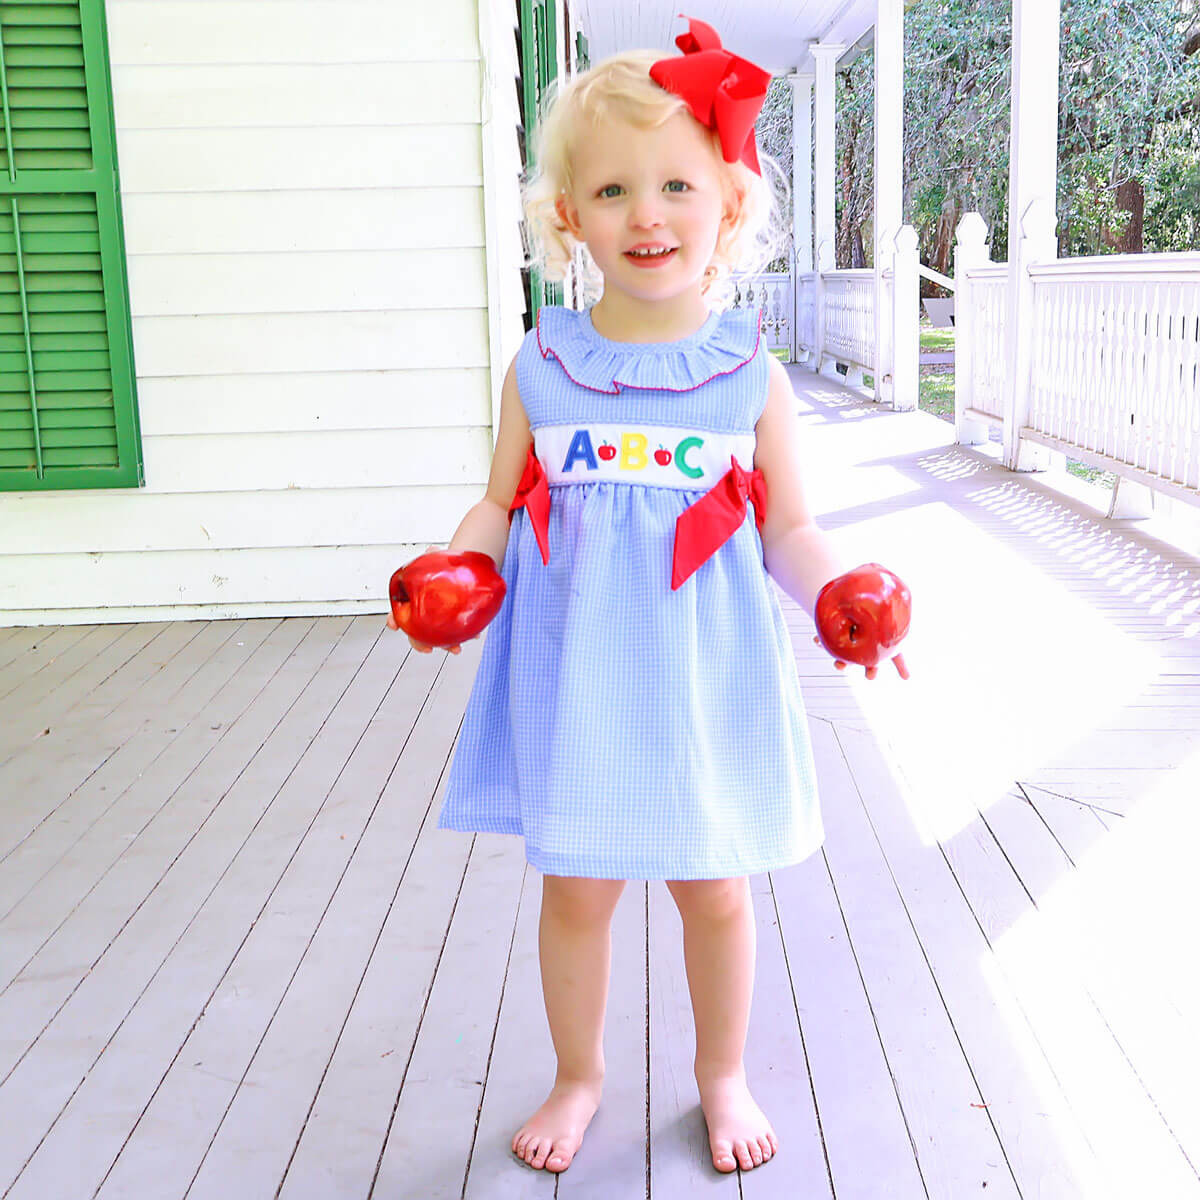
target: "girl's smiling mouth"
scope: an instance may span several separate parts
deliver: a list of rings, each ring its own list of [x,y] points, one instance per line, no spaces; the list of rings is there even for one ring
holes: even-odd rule
[[[629,261],[640,267],[658,267],[672,258],[678,247],[668,247],[660,245],[641,244],[624,252],[624,257]]]

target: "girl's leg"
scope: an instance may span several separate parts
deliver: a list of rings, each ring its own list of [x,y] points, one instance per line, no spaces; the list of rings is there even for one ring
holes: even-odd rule
[[[604,1073],[603,1034],[611,955],[611,918],[625,885],[624,881],[543,876],[539,945],[544,1002],[557,1059],[556,1083],[546,1101],[512,1138],[513,1151],[531,1166],[559,1173],[568,1167],[599,1104]]]
[[[748,1090],[743,1059],[755,973],[756,931],[748,878],[674,881],[667,884],[683,919],[685,960],[696,1029],[695,1075],[709,1132],[713,1162],[717,1170],[728,1173],[740,1166],[746,1171],[770,1159],[779,1148],[775,1132]]]

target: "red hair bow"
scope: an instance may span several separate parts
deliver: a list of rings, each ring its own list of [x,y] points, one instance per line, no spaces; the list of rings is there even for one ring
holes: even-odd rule
[[[650,68],[650,77],[666,90],[681,97],[699,122],[719,135],[724,160],[731,163],[740,160],[761,176],[754,135],[754,124],[766,95],[771,75],[760,67],[723,49],[718,34],[710,25],[694,18],[688,18],[689,30],[675,39],[684,57],[658,60]]]

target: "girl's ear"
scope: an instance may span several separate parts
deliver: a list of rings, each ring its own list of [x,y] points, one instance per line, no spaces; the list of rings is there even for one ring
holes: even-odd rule
[[[577,210],[566,193],[560,193],[555,202],[555,211],[563,225],[577,240],[583,240]]]
[[[740,223],[745,199],[744,193],[737,187],[731,186],[726,189],[721,220],[721,224],[727,228],[734,228]]]

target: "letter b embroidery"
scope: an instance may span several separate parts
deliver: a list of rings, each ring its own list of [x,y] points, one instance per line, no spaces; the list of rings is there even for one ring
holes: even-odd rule
[[[637,433],[622,433],[621,442],[620,469],[640,470],[646,467],[648,460],[646,452],[648,440],[645,435]]]

